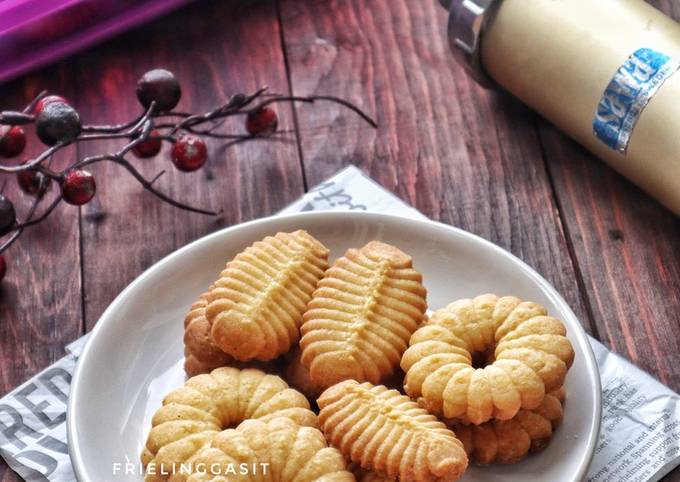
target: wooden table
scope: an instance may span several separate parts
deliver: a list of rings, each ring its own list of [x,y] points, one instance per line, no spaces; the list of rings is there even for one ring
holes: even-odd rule
[[[47,222],[31,229],[7,252],[10,273],[0,289],[0,393],[4,393],[64,354],[64,346],[92,328],[105,308],[130,281],[162,257],[189,242],[223,227],[274,213],[347,164],[356,164],[387,188],[434,219],[469,230],[509,250],[541,272],[567,299],[589,333],[674,389],[680,390],[680,220],[506,94],[482,90],[455,64],[445,40],[446,13],[435,0],[260,0],[204,0],[60,63],[0,87],[0,104],[4,108],[20,108],[43,87],[67,96],[88,123],[130,120],[140,109],[133,91],[137,78],[147,69],[161,65],[177,73],[184,86],[183,110],[207,110],[236,92],[251,91],[264,84],[281,93],[337,95],[351,100],[375,116],[381,126],[375,132],[345,110],[332,105],[279,107],[282,129],[291,129],[290,143],[253,142],[225,151],[212,141],[210,167],[190,176],[170,169],[158,185],[183,200],[224,211],[217,219],[179,211],[155,199],[114,165],[97,166],[98,200],[81,209],[62,205]],[[82,145],[62,155],[60,160],[110,150],[115,143]],[[166,152],[160,159],[140,163],[148,176],[167,165]],[[658,0],[656,6],[680,19],[680,1]],[[26,204],[12,178],[4,191],[17,204]],[[0,471],[1,481],[18,480],[4,465]],[[680,481],[678,469],[665,480]]]

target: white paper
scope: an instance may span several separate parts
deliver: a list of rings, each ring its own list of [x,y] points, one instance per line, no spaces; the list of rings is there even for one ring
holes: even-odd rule
[[[598,446],[587,476],[587,482],[634,482],[657,481],[680,464],[680,396],[627,361],[610,351],[597,340],[589,338],[600,372],[603,394],[603,416]]]
[[[599,366],[603,389],[603,419],[599,443],[586,480],[590,482],[638,482],[657,481],[680,463],[680,396],[622,358],[612,353],[596,340],[590,339]],[[66,356],[0,400],[0,454],[15,471],[28,481],[71,482],[75,480],[67,450],[65,421],[67,396],[72,373],[87,338],[86,335],[68,346]],[[377,184],[352,165],[315,188],[280,213],[307,211],[361,209],[423,219],[424,215],[406,204]]]
[[[349,166],[326,181],[310,189],[308,193],[281,211],[280,214],[284,214],[311,211],[328,211],[359,210],[388,213],[401,216],[420,219],[427,219],[423,214],[406,204],[393,194],[386,190],[354,166]]]

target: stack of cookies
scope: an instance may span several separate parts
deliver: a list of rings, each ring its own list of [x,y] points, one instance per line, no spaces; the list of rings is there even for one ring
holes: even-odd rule
[[[193,305],[185,321],[185,369],[191,377],[183,387],[169,394],[154,417],[141,460],[147,468],[146,481],[352,481],[455,481],[463,475],[470,459],[481,465],[516,462],[528,453],[545,447],[562,418],[563,384],[574,355],[562,322],[549,316],[543,306],[513,297],[488,295],[456,301],[427,317],[426,291],[420,274],[413,267],[411,257],[395,247],[376,240],[348,252],[328,267],[329,249],[308,233],[301,230],[291,233],[279,233],[256,242],[231,260],[214,284]],[[241,468],[266,465],[265,473]]]

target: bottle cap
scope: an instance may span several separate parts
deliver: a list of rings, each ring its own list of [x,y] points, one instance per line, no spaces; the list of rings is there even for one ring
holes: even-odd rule
[[[477,82],[486,87],[492,87],[496,83],[485,73],[481,60],[481,44],[483,32],[494,9],[500,4],[502,0],[439,0],[443,7],[447,8],[450,13],[448,27],[448,36],[451,49],[456,59],[465,66],[468,72]]]

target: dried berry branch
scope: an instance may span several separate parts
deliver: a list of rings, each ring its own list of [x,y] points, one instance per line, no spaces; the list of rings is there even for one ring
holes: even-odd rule
[[[120,166],[146,190],[163,201],[177,208],[206,215],[216,215],[213,211],[183,203],[157,189],[154,184],[165,171],[161,171],[151,179],[144,177],[129,158],[131,153],[138,158],[152,158],[160,152],[163,141],[171,144],[171,161],[177,169],[183,172],[197,171],[207,162],[208,154],[204,138],[224,139],[223,149],[254,139],[281,140],[275,134],[278,128],[278,116],[272,108],[275,104],[300,102],[311,103],[322,101],[335,103],[352,111],[373,127],[377,127],[376,122],[351,102],[332,96],[292,96],[268,93],[266,86],[250,94],[235,94],[225,103],[205,113],[193,113],[173,111],[181,98],[181,85],[172,73],[163,69],[156,69],[146,73],[137,83],[137,97],[145,111],[130,121],[115,125],[83,125],[77,111],[62,97],[42,91],[21,111],[0,111],[0,158],[11,158],[21,155],[26,145],[25,126],[34,125],[38,138],[47,147],[38,156],[21,164],[0,163],[0,174],[15,175],[22,190],[33,198],[24,220],[18,220],[13,203],[0,192],[0,241],[0,272],[1,281],[7,268],[1,254],[20,237],[24,230],[43,221],[63,202],[78,206],[88,203],[95,196],[96,184],[94,176],[83,168],[102,162],[110,162]],[[128,140],[117,152],[94,155],[77,160],[64,169],[54,171],[49,162],[58,151],[72,144],[113,139]],[[221,132],[226,120],[237,115],[245,117],[246,133]],[[59,186],[60,191],[48,205],[40,209],[52,182]]]

